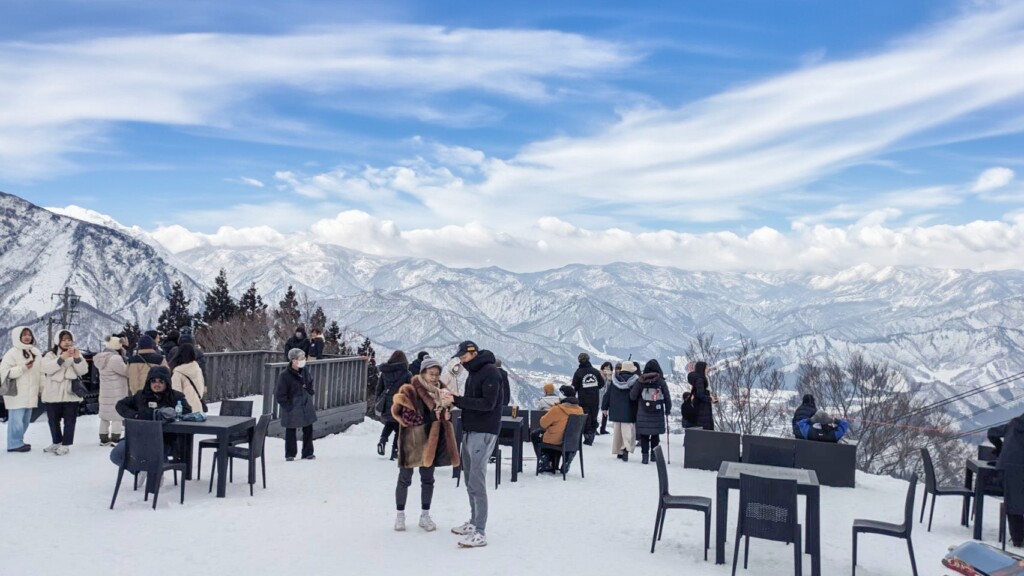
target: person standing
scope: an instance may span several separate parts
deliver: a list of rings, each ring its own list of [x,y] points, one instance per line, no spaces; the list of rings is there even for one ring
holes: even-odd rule
[[[618,458],[627,462],[629,454],[634,452],[636,444],[636,433],[635,426],[637,414],[637,403],[631,396],[632,387],[640,380],[635,373],[637,369],[633,361],[625,361],[620,366],[618,373],[614,375],[611,385],[605,395],[602,406],[603,413],[613,424],[612,453]]]
[[[417,375],[421,373],[422,369],[422,364],[425,359],[430,357],[428,351],[420,351],[417,355],[416,359],[411,362],[409,369],[412,374]]]
[[[597,431],[598,411],[600,400],[600,392],[604,385],[604,378],[600,371],[594,368],[590,361],[589,353],[579,353],[578,360],[579,366],[574,375],[572,382],[572,386],[576,391],[579,402],[587,416],[584,434],[584,445],[593,445],[594,438]]]
[[[660,444],[660,435],[666,432],[666,417],[671,411],[671,399],[667,384],[663,377],[659,363],[653,359],[648,361],[644,367],[643,374],[632,387],[630,394],[631,399],[637,402],[636,432],[640,439],[643,464],[648,464],[650,460],[650,452]]]
[[[612,363],[606,361],[601,366],[600,371],[604,380],[604,385],[601,389],[600,394],[600,405],[603,406],[605,397],[611,385],[614,376]],[[606,435],[610,433],[607,431],[608,413],[602,413],[599,435]]]
[[[445,405],[441,392],[445,386],[439,381],[442,367],[439,361],[428,358],[421,362],[421,372],[412,377],[410,384],[402,385],[394,396],[392,407],[392,415],[399,424],[398,459],[399,473],[396,491],[396,503],[397,513],[394,527],[396,531],[405,531],[405,508],[414,470],[419,469],[421,489],[421,513],[418,526],[428,532],[436,531],[436,525],[430,516],[436,468],[461,465],[454,428],[451,420],[450,405]]]
[[[194,335],[190,332],[183,332],[178,339],[178,345],[173,349],[167,358],[168,366],[172,372],[183,362],[179,357],[180,352],[185,345],[192,346],[194,357],[200,371],[205,374],[207,362],[205,354],[201,348],[196,342]]]
[[[718,402],[718,398],[711,394],[707,374],[707,363],[702,361],[695,362],[692,380],[688,373],[688,380],[691,384],[691,398],[696,408],[697,425],[705,430],[714,430],[713,404]]]
[[[313,440],[313,425],[317,419],[313,396],[315,392],[312,377],[306,369],[306,355],[302,350],[297,348],[288,351],[289,366],[279,374],[276,385],[275,398],[280,407],[280,424],[285,430],[285,453],[286,461],[294,461],[298,454],[297,439],[297,430],[301,428],[303,436],[301,456],[303,460],[315,460]]]
[[[194,412],[204,412],[202,399],[205,395],[206,390],[204,374],[199,365],[196,350],[191,344],[181,344],[177,352],[176,359],[177,364],[172,373],[171,385],[172,389],[183,394]]]
[[[67,330],[63,330],[58,333],[58,343],[42,357],[42,400],[46,407],[52,443],[44,452],[60,456],[66,455],[73,444],[79,408],[83,398],[75,395],[72,389],[72,382],[79,379],[88,373],[88,365],[75,344],[73,334]]]
[[[309,343],[309,348],[307,358],[313,361],[324,358],[324,352],[326,344],[321,328],[313,328],[311,331],[311,337]]]
[[[116,405],[119,400],[128,396],[129,392],[127,373],[127,365],[122,354],[123,349],[121,340],[116,336],[111,336],[104,342],[104,350],[96,354],[93,359],[93,363],[99,372],[100,379],[99,404],[99,416],[100,420],[99,437],[101,446],[115,446],[120,440],[122,432],[123,420],[116,410]]]
[[[310,344],[305,327],[301,325],[297,327],[293,336],[288,339],[285,346],[285,353],[290,355],[290,351],[294,349],[300,349],[306,358],[309,354],[309,350]]]
[[[481,349],[472,341],[463,341],[455,354],[468,373],[464,395],[453,395],[445,390],[444,395],[452,397],[453,404],[462,410],[462,424],[463,434],[461,460],[471,509],[471,519],[462,525],[452,529],[453,533],[464,537],[459,543],[459,547],[472,548],[487,546],[486,527],[488,516],[488,503],[486,489],[486,475],[488,463],[497,443],[501,425],[502,410],[501,399],[501,375],[497,368],[494,353]]]
[[[390,460],[397,460],[398,450],[398,437],[399,425],[392,413],[393,397],[398,391],[401,386],[410,382],[413,374],[409,371],[407,356],[400,350],[396,350],[386,363],[379,365],[380,375],[375,392],[377,399],[377,404],[380,408],[380,418],[385,425],[378,442],[377,449],[378,455],[384,455],[388,440],[391,434],[396,433],[392,443]]]
[[[33,410],[38,406],[42,379],[41,354],[36,345],[34,334],[29,327],[21,326],[13,329],[11,333],[12,348],[7,351],[0,362],[0,383],[9,379],[14,381],[17,388],[17,394],[2,396],[8,412],[7,431],[7,452],[29,452],[32,445],[24,443],[24,435],[30,423]]]
[[[179,344],[180,332],[177,330],[170,330],[159,343],[160,348],[158,349],[164,358],[169,360],[172,356],[172,352]],[[140,338],[140,346],[139,344],[140,352],[143,348],[142,343]]]
[[[157,351],[157,346],[154,340],[148,336],[142,336],[139,340],[137,353],[129,358],[127,362],[127,377],[129,389],[129,395],[133,395],[143,390],[151,369],[158,366],[168,368],[167,362],[163,354]]]

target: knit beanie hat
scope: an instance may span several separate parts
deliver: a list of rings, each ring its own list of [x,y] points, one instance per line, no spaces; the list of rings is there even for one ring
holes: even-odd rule
[[[545,396],[546,395],[553,395],[555,392],[555,388],[553,383],[546,383],[543,388]]]
[[[635,373],[637,370],[636,364],[631,361],[626,361],[622,363],[620,371],[621,372]]]
[[[422,361],[420,369],[421,374],[425,372],[431,368],[437,368],[439,371],[443,368],[441,363],[437,360],[432,358],[427,357]]]
[[[287,355],[289,361],[293,361],[305,356],[305,352],[298,348],[294,348],[289,350]]]
[[[138,342],[138,348],[141,350],[151,350],[156,348],[156,344],[153,338],[146,336],[142,336]]]
[[[121,350],[122,346],[121,339],[117,336],[109,336],[104,344],[107,350],[116,351]]]
[[[576,390],[572,386],[568,385],[564,385],[559,388],[562,395],[567,398],[574,397],[576,396]]]

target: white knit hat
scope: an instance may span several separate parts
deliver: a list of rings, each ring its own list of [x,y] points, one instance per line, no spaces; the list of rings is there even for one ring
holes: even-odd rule
[[[120,337],[116,336],[109,336],[105,342],[105,348],[112,351],[117,351],[122,349],[122,342]]]

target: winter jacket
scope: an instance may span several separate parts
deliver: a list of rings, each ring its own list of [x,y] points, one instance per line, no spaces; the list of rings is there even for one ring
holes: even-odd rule
[[[635,423],[637,414],[637,403],[631,396],[632,387],[639,382],[639,377],[633,373],[621,372],[612,378],[612,382],[605,395],[601,409],[609,411],[609,418],[610,422],[629,423]]]
[[[178,347],[178,340],[166,339],[166,338],[159,343],[160,348],[159,352],[165,359],[170,358],[173,350]],[[144,351],[139,349],[138,353],[142,353]]]
[[[792,419],[792,426],[794,436],[799,439],[806,439],[806,435],[804,434],[802,428],[797,424],[802,420],[809,420],[817,411],[816,403],[813,396],[809,395],[805,395],[801,404],[796,410]]]
[[[280,408],[279,413],[280,425],[284,428],[302,428],[313,424],[317,419],[315,404],[313,397],[314,393],[312,378],[308,371],[304,369],[296,370],[290,366],[279,374],[276,385],[275,398]]]
[[[309,341],[307,356],[311,359],[324,359],[325,339],[322,335],[311,339]]]
[[[286,357],[289,351],[293,349],[300,349],[305,353],[307,357],[311,354],[309,353],[310,347],[310,342],[305,332],[301,330],[296,330],[296,333],[301,332],[301,337],[291,336],[286,343],[284,353]]]
[[[550,409],[541,417],[540,425],[544,430],[543,443],[554,445],[562,445],[564,438],[564,434],[570,415],[584,415],[584,410],[579,404],[579,400],[570,397]]]
[[[809,417],[800,420],[795,425],[799,434],[798,439],[824,442],[835,443],[839,442],[849,429],[849,424],[846,420],[840,419],[836,419],[834,425],[826,424],[812,424]]]
[[[381,420],[386,423],[395,422],[392,413],[393,397],[397,392],[401,386],[410,382],[412,378],[412,374],[408,369],[407,363],[401,362],[393,362],[379,365],[380,375],[376,387],[375,394],[377,398],[385,397]]]
[[[99,392],[99,417],[104,420],[111,421],[119,421],[123,418],[116,411],[116,403],[129,395],[129,391],[127,375],[127,364],[119,352],[110,350],[104,350],[94,355],[93,364],[99,372],[100,381]]]
[[[173,348],[167,358],[168,366],[172,372],[176,369],[180,362],[178,356],[181,346],[187,344],[191,344],[195,350],[196,360],[201,371],[205,374],[207,364],[207,360],[203,351],[196,343],[193,336],[187,334],[180,337],[178,346]]]
[[[688,374],[687,378],[691,386],[691,392],[697,411],[697,420],[696,424],[705,430],[714,430],[713,406],[706,376],[702,371],[696,371]],[[698,362],[698,366],[705,363]]]
[[[500,434],[502,411],[501,398],[501,376],[495,364],[496,360],[492,352],[484,350],[464,366],[469,375],[466,381],[464,395],[455,397],[455,405],[462,410],[463,431],[496,434]]]
[[[391,411],[393,419],[400,425],[398,436],[398,464],[401,468],[461,466],[454,426],[450,419],[450,409],[444,409],[441,414],[441,418],[435,413],[436,401],[418,375],[412,377],[411,382],[401,386],[393,398]],[[439,382],[438,388],[444,389],[444,385]]]
[[[4,404],[8,410],[17,409],[34,408],[38,407],[43,376],[42,369],[42,353],[33,345],[26,345],[21,342],[21,334],[27,327],[21,326],[13,329],[11,333],[12,348],[7,351],[0,362],[0,382],[9,377],[17,381],[18,394],[14,396],[3,396]],[[34,362],[31,368],[26,365],[30,362]]]
[[[169,384],[165,391],[159,394],[153,391],[149,382],[158,376],[169,383],[171,376],[167,367],[157,366],[150,369],[142,390],[135,394],[121,399],[116,405],[116,411],[124,419],[154,420],[155,411],[161,408],[169,408],[174,409],[179,401],[182,403],[183,414],[191,413],[192,409],[184,395],[171,389]]]
[[[73,359],[62,358],[57,352],[50,350],[43,356],[42,365],[43,376],[42,381],[41,398],[44,403],[80,403],[84,399],[72,393],[72,382],[85,376],[89,370],[88,364],[83,358]]]
[[[172,388],[177,391],[183,393],[194,411],[202,411],[202,399],[206,394],[206,387],[203,373],[199,366],[198,361],[178,365],[173,371],[171,380]]]
[[[425,352],[420,352],[417,356],[417,358],[410,363],[409,368],[410,372],[414,375],[420,374],[423,360],[430,356]]]
[[[588,412],[595,412],[600,402],[600,391],[605,385],[604,377],[598,369],[594,368],[590,361],[587,360],[580,363],[572,379],[572,387],[576,390],[580,405],[586,408],[593,408]]]
[[[503,402],[503,405],[507,406],[511,405],[511,397],[510,384],[508,374],[503,368],[498,368],[501,375],[501,380],[502,382],[501,386]]]
[[[997,461],[996,468],[1001,472],[1003,479],[1003,490],[1008,514],[1024,514],[1024,414],[1013,419],[1006,425],[1003,446]]]
[[[465,388],[465,382],[469,374],[462,365],[458,358],[451,358],[445,365],[441,374],[441,382],[456,395],[463,395]]]
[[[666,416],[671,410],[671,398],[666,382],[658,372],[649,372],[640,377],[633,385],[630,391],[630,398],[637,402],[636,431],[637,435],[659,435],[665,433]]]
[[[683,428],[689,428],[700,427],[697,423],[698,416],[696,407],[692,392],[688,391],[683,394],[680,405]]]
[[[561,402],[561,398],[556,394],[551,395],[546,395],[540,398],[537,403],[537,410],[547,411],[557,405]]]
[[[127,360],[127,374],[129,390],[129,394],[135,395],[143,389],[148,377],[150,370],[154,367],[161,366],[167,368],[169,367],[163,355],[151,349],[142,349]]]

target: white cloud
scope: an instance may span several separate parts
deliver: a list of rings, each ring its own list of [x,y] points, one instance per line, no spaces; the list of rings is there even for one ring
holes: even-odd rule
[[[258,179],[242,176],[237,180],[241,183],[250,186],[258,188],[264,188],[264,183]]]
[[[975,192],[985,192],[1005,187],[1013,181],[1015,174],[1013,170],[1003,167],[993,167],[982,172],[977,179],[971,190]]]

